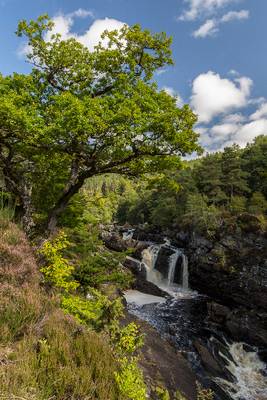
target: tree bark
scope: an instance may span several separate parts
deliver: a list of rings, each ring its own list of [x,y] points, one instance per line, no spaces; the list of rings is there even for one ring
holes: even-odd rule
[[[55,231],[57,224],[59,215],[65,210],[70,200],[80,189],[83,185],[85,180],[88,176],[84,175],[80,175],[77,179],[75,183],[73,182],[69,182],[64,190],[63,194],[62,195],[57,201],[55,205],[51,210],[49,213],[47,223],[47,230],[48,236],[52,236]]]
[[[23,178],[19,178],[13,173],[11,168],[6,165],[3,169],[4,178],[6,187],[8,191],[9,191],[14,195],[18,197],[21,204],[22,212],[22,222],[23,228],[28,237],[30,235],[35,225],[32,215],[33,215],[32,198],[32,186],[26,182]]]

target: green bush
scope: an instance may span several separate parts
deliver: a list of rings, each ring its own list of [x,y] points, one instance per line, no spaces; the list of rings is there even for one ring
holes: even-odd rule
[[[40,270],[43,274],[47,282],[58,288],[63,289],[67,291],[74,290],[79,286],[78,282],[74,281],[72,274],[74,270],[74,266],[71,265],[67,259],[63,257],[61,253],[69,244],[66,235],[62,230],[52,241],[46,241],[40,251],[41,254],[45,257],[47,265]]]
[[[146,393],[146,387],[144,383],[142,371],[140,369],[137,362],[137,358],[133,357],[130,361],[125,357],[120,360],[120,371],[115,373],[115,378],[119,388],[120,393],[127,399],[136,400],[147,400]]]

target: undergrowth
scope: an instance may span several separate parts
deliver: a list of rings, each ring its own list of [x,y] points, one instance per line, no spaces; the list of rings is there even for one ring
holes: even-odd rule
[[[72,266],[62,254],[63,249],[68,245],[64,234],[45,244],[42,251],[46,261],[42,269],[45,284],[40,286],[41,278],[31,250],[23,234],[13,223],[0,224],[0,390],[0,398],[4,400],[82,400],[144,400],[146,391],[142,374],[139,369],[135,352],[142,342],[137,329],[133,325],[120,329],[119,318],[122,312],[122,306],[118,299],[110,300],[94,288],[90,293],[90,299],[86,299],[79,290],[78,283],[72,277]]]

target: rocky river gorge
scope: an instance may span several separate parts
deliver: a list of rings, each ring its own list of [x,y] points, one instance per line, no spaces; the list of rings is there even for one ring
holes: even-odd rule
[[[134,251],[131,257],[127,257],[125,265],[133,271],[137,279],[133,289],[124,293],[129,314],[155,328],[161,338],[170,344],[179,355],[183,357],[197,380],[202,385],[212,389],[217,400],[267,400],[266,341],[266,294],[265,265],[266,239],[250,235],[239,238],[238,247],[236,237],[222,237],[214,243],[204,238],[179,232],[175,238],[158,235],[147,235],[142,231],[130,229],[104,235],[104,240],[109,247],[125,248],[132,247]],[[241,271],[238,264],[233,263],[234,257],[240,256]],[[194,399],[196,395],[184,392],[187,398]],[[256,246],[256,254],[252,254]]]

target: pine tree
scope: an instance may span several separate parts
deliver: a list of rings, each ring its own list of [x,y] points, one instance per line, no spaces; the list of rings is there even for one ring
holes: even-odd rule
[[[220,205],[226,203],[227,197],[223,190],[222,174],[221,161],[221,155],[218,153],[214,154],[209,154],[203,158],[201,164],[196,170],[196,175],[197,185],[200,193],[208,197],[208,203],[216,205]]]
[[[225,148],[222,154],[221,164],[222,172],[222,181],[224,190],[226,194],[230,200],[235,196],[242,196],[248,194],[250,190],[247,183],[248,173],[242,169],[243,163],[241,156],[241,151],[238,145],[233,144],[233,146]]]

